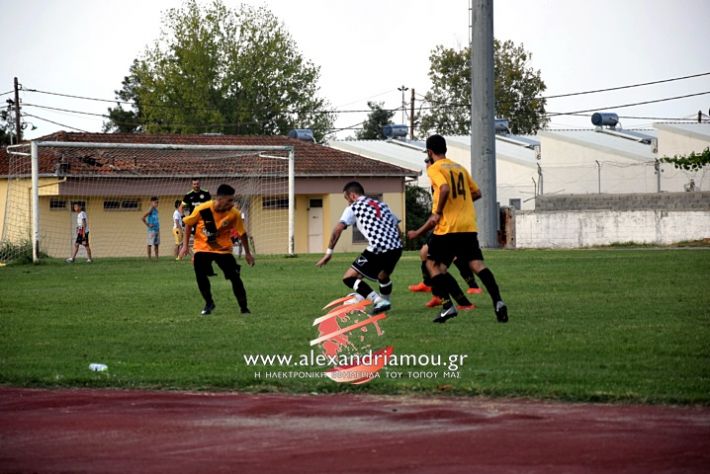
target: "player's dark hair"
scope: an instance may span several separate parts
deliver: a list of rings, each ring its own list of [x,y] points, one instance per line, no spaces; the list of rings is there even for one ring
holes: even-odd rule
[[[191,178],[191,181],[200,181],[200,178],[198,177],[195,177]]]
[[[176,210],[179,207],[182,202],[182,201],[178,199],[177,201],[176,199],[174,204]]]
[[[428,137],[426,141],[426,149],[430,150],[437,155],[445,155],[447,151],[446,141],[443,136],[436,134]]]
[[[159,200],[158,196],[151,196],[150,200],[153,201],[157,201]]]
[[[343,191],[346,192],[351,193],[355,193],[359,195],[364,195],[365,193],[363,186],[358,182],[356,181],[351,181],[344,186]]]
[[[227,184],[221,184],[217,189],[217,196],[233,196],[235,193],[235,189],[231,186]]]

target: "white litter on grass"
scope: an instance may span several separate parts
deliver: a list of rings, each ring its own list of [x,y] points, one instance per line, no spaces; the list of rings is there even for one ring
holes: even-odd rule
[[[104,364],[100,363],[91,363],[90,365],[89,363],[89,368],[91,371],[98,372],[102,372],[107,370],[108,366]]]

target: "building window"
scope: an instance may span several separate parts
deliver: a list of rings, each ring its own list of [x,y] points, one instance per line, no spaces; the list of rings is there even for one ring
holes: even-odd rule
[[[103,205],[103,209],[106,211],[133,211],[140,210],[140,200],[104,200]]]
[[[262,202],[262,209],[267,210],[288,209],[288,198],[264,198]]]
[[[366,238],[359,230],[355,224],[352,231],[352,244],[361,244],[368,243]],[[375,199],[382,202],[382,193],[378,194],[368,194],[367,196],[371,198]]]
[[[66,200],[54,199],[50,199],[50,210],[65,210],[67,207],[67,202]]]

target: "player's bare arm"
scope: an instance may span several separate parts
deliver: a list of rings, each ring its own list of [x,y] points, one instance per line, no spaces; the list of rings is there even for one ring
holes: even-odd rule
[[[255,259],[251,253],[249,245],[248,237],[246,233],[242,233],[239,237],[243,250],[244,248],[246,262],[253,267],[255,263]]]
[[[189,250],[189,240],[193,230],[193,226],[185,224],[185,231],[183,239],[183,243],[181,247],[178,255],[181,260],[184,256],[188,254]]]
[[[340,222],[334,227],[329,243],[328,248],[325,255],[315,264],[317,267],[321,267],[328,263],[332,256],[333,250],[339,239],[342,233],[346,228],[345,224]]]
[[[471,191],[472,200],[475,201],[481,198],[482,196],[480,189],[475,191],[472,188]]]

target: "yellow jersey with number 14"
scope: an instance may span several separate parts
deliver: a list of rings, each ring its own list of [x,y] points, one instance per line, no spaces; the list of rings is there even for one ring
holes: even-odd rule
[[[476,210],[473,204],[472,193],[478,192],[479,188],[465,168],[449,159],[441,159],[432,164],[427,170],[433,189],[433,212],[437,209],[440,196],[440,190],[443,185],[449,185],[449,194],[440,220],[434,231],[434,235],[441,235],[450,233],[477,232]]]

